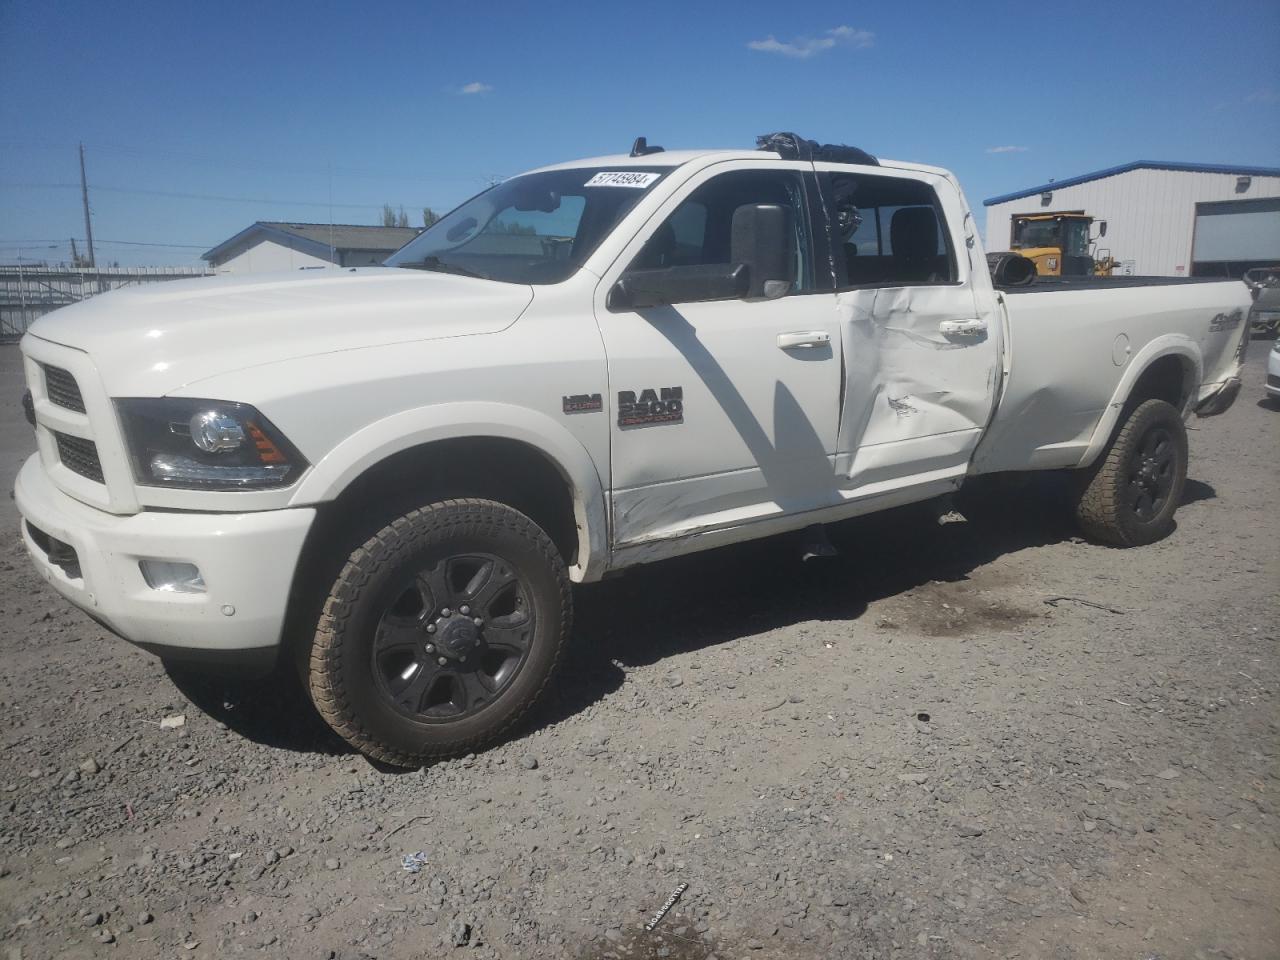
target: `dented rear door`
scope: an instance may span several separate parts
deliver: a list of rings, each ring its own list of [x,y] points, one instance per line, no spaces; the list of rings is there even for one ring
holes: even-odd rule
[[[828,177],[824,191],[834,203],[855,203],[859,223],[853,236],[836,238],[837,310],[845,372],[835,469],[844,496],[856,498],[898,488],[962,477],[991,415],[1000,382],[1001,333],[987,285],[975,292],[975,263],[982,253],[972,232],[955,226],[971,224],[958,189],[946,176],[872,167],[851,169],[817,165]]]

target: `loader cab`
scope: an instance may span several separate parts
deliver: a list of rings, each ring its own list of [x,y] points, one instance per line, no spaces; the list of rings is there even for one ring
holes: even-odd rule
[[[1093,218],[1082,211],[1063,211],[1063,212],[1014,215],[1011,222],[1010,249],[1033,261],[1040,276],[1091,276],[1095,274],[1095,261],[1091,251]],[[1100,236],[1105,232],[1105,222],[1099,221]]]

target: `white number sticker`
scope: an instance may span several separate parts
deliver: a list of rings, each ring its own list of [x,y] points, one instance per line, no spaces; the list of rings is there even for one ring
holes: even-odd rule
[[[659,178],[661,174],[650,172],[624,171],[608,171],[598,173],[585,183],[585,187],[602,186],[625,187],[642,189],[646,188]]]

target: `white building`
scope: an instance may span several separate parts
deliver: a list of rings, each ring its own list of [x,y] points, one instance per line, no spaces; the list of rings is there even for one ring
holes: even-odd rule
[[[986,199],[986,249],[1005,252],[1009,247],[1012,215],[1078,210],[1108,224],[1106,236],[1097,240],[1094,257],[1115,256],[1122,273],[1156,276],[1238,276],[1248,267],[1280,265],[1280,168],[1270,168],[1145,161],[1135,162]]]
[[[381,264],[387,257],[422,231],[414,228],[356,225],[271,222],[257,222],[203,254],[202,258],[210,263],[216,273],[284,271],[333,265],[355,267]]]

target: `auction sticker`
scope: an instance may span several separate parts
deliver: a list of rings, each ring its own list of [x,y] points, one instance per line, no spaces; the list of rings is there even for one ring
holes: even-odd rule
[[[644,189],[660,178],[660,174],[651,172],[627,171],[607,171],[598,173],[585,183],[585,187],[601,186],[624,187]]]

